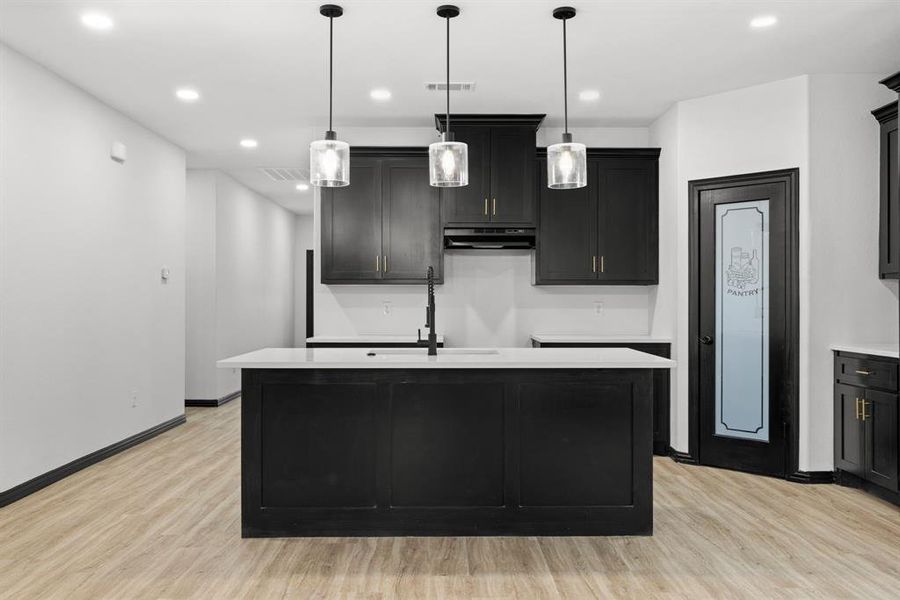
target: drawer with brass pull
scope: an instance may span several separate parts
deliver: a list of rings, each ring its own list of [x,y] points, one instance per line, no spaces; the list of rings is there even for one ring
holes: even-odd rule
[[[889,359],[882,360],[875,358],[856,355],[846,355],[842,353],[835,357],[835,380],[840,383],[894,391],[898,390],[898,363]]]

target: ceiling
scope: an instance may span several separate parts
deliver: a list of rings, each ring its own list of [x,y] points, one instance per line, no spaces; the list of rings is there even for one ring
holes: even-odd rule
[[[270,181],[256,169],[263,166],[307,166],[309,142],[321,136],[327,124],[327,20],[318,14],[318,3],[300,0],[164,1],[0,0],[0,39],[187,150],[190,166],[221,168],[294,211],[309,211],[311,192],[297,192],[292,183]],[[568,25],[569,53],[570,124],[577,126],[646,126],[676,101],[807,73],[895,72],[900,54],[900,0],[710,1],[684,0],[572,1],[579,14]],[[335,22],[335,130],[353,145],[352,132],[367,127],[429,127],[443,106],[443,93],[425,91],[425,82],[444,79],[444,23],[433,12],[440,2],[354,0],[342,2],[346,14]],[[475,91],[453,95],[453,112],[548,113],[546,125],[561,124],[561,24],[549,14],[562,1],[478,0],[458,3],[462,14],[451,22],[451,69],[453,81],[475,81]],[[83,27],[79,18],[87,11],[104,11],[116,24],[102,33]],[[197,103],[183,104],[172,95],[178,86],[193,86],[203,95]],[[764,29],[751,29],[749,20],[764,13],[778,16],[778,25]],[[390,101],[375,102],[368,93],[378,86],[392,91]],[[599,89],[602,98],[591,103],[578,100],[579,90]],[[248,151],[237,144],[244,136],[259,139],[259,147]]]

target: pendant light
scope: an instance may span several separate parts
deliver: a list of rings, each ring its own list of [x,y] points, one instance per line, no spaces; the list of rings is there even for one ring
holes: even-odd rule
[[[327,4],[320,6],[319,13],[329,19],[329,125],[324,138],[310,143],[310,184],[320,187],[341,187],[349,185],[349,144],[337,139],[336,134],[332,127],[333,81],[333,20],[343,14],[343,9],[336,5]]]
[[[468,185],[468,173],[467,144],[455,141],[450,128],[450,73],[449,69],[450,55],[450,19],[459,15],[460,11],[458,7],[451,5],[443,5],[437,8],[437,15],[446,20],[446,121],[440,142],[432,143],[429,147],[429,163],[430,185],[436,187],[460,187]]]
[[[562,142],[549,146],[547,150],[547,173],[548,187],[552,189],[566,189],[581,188],[586,186],[586,148],[584,144],[572,142],[572,135],[568,130],[567,87],[567,56],[566,21],[574,17],[576,13],[575,9],[571,7],[561,7],[553,11],[553,17],[562,20],[563,26],[563,57],[564,67],[563,71],[564,93],[564,132],[562,136]]]

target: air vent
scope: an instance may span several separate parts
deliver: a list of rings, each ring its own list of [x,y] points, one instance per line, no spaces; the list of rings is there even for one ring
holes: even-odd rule
[[[306,172],[298,168],[287,168],[265,167],[261,167],[260,170],[273,181],[283,182],[307,181]]]
[[[450,82],[449,87],[451,91],[457,91],[470,92],[475,90],[475,82]],[[427,91],[447,91],[447,82],[428,82],[425,84]]]

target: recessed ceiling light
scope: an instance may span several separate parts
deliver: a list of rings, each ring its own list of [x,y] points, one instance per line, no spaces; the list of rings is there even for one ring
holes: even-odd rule
[[[383,88],[377,88],[370,91],[370,96],[373,100],[384,101],[390,99],[392,94],[391,94],[390,90]]]
[[[305,183],[300,183],[296,185],[296,189],[301,192],[306,191],[309,189],[309,185]]]
[[[751,27],[756,28],[764,28],[769,27],[775,25],[778,21],[777,17],[773,15],[761,15],[763,16],[758,16],[752,19],[750,23]]]
[[[114,25],[113,20],[106,14],[95,12],[89,12],[91,13],[86,13],[81,16],[81,21],[83,25],[92,29],[99,30],[110,30]]]
[[[197,90],[190,88],[180,88],[175,91],[176,97],[181,100],[185,102],[192,102],[196,101],[200,98],[200,94]]]
[[[240,145],[245,148],[257,148],[258,144],[257,140],[248,138],[240,140]]]
[[[579,93],[579,99],[583,101],[595,101],[600,99],[601,95],[600,91],[596,90],[584,90]]]

